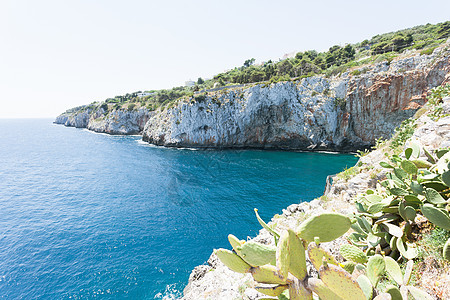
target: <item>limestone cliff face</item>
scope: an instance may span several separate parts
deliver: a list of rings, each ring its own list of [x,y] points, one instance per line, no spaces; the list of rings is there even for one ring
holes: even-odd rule
[[[362,156],[357,164],[359,168],[357,174],[347,178],[333,177],[333,183],[330,188],[326,190],[324,196],[311,201],[298,204],[293,204],[283,210],[281,216],[274,217],[269,224],[274,228],[295,228],[304,220],[310,216],[332,211],[347,215],[355,212],[354,200],[358,194],[364,193],[369,189],[376,189],[377,183],[386,178],[386,170],[379,165],[381,161],[388,162],[385,148],[381,148]],[[255,300],[265,297],[254,289],[255,283],[251,275],[234,272],[227,268],[218,258],[214,252],[208,260],[206,265],[197,266],[191,273],[188,284],[184,290],[182,300],[213,299],[232,299]],[[411,142],[417,143],[431,152],[437,149],[450,147],[450,98],[444,98],[442,106],[442,118],[438,119],[430,118],[432,108],[428,107],[427,112],[415,120],[416,128],[413,135],[406,143],[405,147]],[[438,264],[433,263],[421,267],[421,280],[417,283],[421,289],[425,290],[432,295],[440,295],[438,299],[450,299],[450,278],[448,270],[437,268]],[[339,260],[340,255],[337,250],[343,244],[347,244],[349,240],[344,236],[330,242],[320,244]],[[266,229],[261,229],[258,235],[251,240],[266,244],[274,244],[273,238]],[[428,160],[422,150],[420,160]],[[439,286],[433,283],[440,282]],[[307,269],[311,272],[311,268]]]
[[[299,149],[320,150],[353,150],[373,145],[378,137],[389,138],[401,121],[413,115],[425,102],[424,94],[428,89],[436,86],[448,79],[450,71],[450,55],[449,44],[436,49],[432,55],[404,55],[391,63],[385,62],[359,68],[361,75],[353,75],[346,73],[330,79],[322,76],[309,77],[297,82],[286,82],[267,85],[259,84],[251,87],[210,93],[204,99],[200,97],[192,98],[187,102],[180,102],[175,107],[157,112],[146,124],[143,133],[143,140],[158,145],[179,147],[250,148]]]
[[[64,113],[56,118],[55,123],[80,128],[86,128],[92,131],[113,134],[121,134],[125,135],[130,134],[139,134],[143,130],[146,123],[152,114],[149,110],[142,108],[138,110],[134,110],[130,111],[126,110],[115,110],[107,113],[104,109],[100,108],[96,110],[88,109],[84,111],[79,111],[75,113]]]
[[[56,118],[54,123],[58,124],[62,124],[66,126],[80,128],[86,128],[87,124],[88,124],[90,115],[89,114],[90,110],[86,110],[86,111],[75,113],[64,113],[60,115]]]

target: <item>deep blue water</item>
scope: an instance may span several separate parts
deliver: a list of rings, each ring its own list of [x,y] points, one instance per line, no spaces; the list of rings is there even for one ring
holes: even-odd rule
[[[112,136],[51,124],[51,120],[0,120],[0,299],[73,299],[108,298],[157,299],[182,292],[192,268],[206,261],[214,248],[228,247],[227,234],[232,233],[241,238],[256,235],[260,228],[254,216],[253,208],[257,207],[266,220],[290,204],[310,200],[322,194],[326,176],[340,171],[346,166],[353,166],[357,159],[350,155],[261,151],[199,151],[153,147],[140,142],[140,137]]]

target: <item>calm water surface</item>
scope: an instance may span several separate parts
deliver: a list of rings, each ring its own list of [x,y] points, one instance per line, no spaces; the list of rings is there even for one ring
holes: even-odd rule
[[[256,206],[266,220],[290,204],[310,200],[322,194],[326,176],[340,171],[346,166],[353,166],[357,159],[350,155],[306,153],[249,151],[198,151],[153,147],[140,142],[140,137],[112,136],[51,124],[51,120],[0,120],[0,299],[77,299],[106,298],[159,299],[165,296],[180,295],[193,268],[207,260],[213,248],[228,247],[227,234],[232,233],[241,238],[255,236],[260,227],[252,213]]]

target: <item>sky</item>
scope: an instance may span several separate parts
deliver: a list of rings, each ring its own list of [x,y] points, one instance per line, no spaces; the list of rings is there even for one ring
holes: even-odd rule
[[[53,118],[69,108],[131,92],[167,88],[184,85],[184,81],[210,77],[225,70],[242,65],[246,59],[255,58],[257,62],[279,59],[286,53],[313,49],[323,51],[336,44],[355,43],[379,34],[429,23],[436,24],[450,19],[450,0],[408,1],[335,1],[284,1],[244,1],[221,1],[209,0],[201,1],[75,0],[71,1],[61,0],[0,0],[0,118]]]

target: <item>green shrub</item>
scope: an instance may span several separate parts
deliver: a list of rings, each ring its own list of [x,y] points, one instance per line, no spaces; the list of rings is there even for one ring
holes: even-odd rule
[[[206,99],[206,95],[202,94],[204,95],[199,95],[194,97],[195,102],[199,103],[203,103]]]
[[[403,146],[408,139],[412,136],[417,125],[413,119],[407,119],[402,122],[400,126],[395,129],[395,132],[393,137],[392,137],[390,146],[392,149],[396,149],[399,147]]]
[[[335,97],[333,101],[333,105],[335,109],[338,109],[345,110],[346,106],[346,99],[344,98]]]
[[[443,85],[435,88],[431,90],[427,98],[428,98],[428,100],[432,105],[436,105],[440,103],[444,97],[450,97],[450,83],[445,84],[447,85]]]
[[[433,52],[437,47],[438,46],[433,47],[424,49],[421,51],[420,52],[421,55],[431,55]]]
[[[128,105],[127,109],[129,112],[133,111],[136,106],[134,103],[132,103]]]

